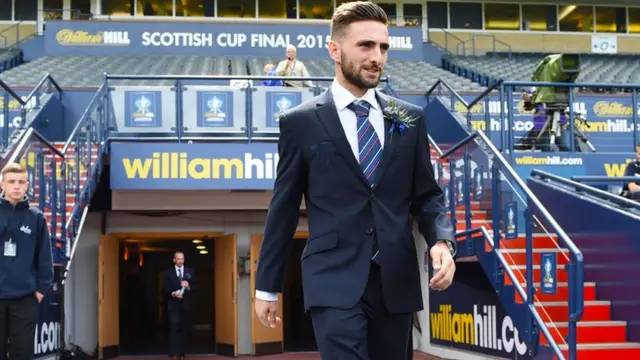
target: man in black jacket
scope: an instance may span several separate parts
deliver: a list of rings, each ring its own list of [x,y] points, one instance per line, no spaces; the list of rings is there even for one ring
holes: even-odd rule
[[[31,207],[25,195],[29,186],[27,170],[18,163],[10,163],[1,172],[2,177],[1,184],[3,192],[0,196],[0,319],[0,354],[6,354],[6,345],[8,340],[10,360],[31,360],[34,355],[34,345],[35,329],[38,318],[38,305],[51,286],[53,279],[53,267],[51,241],[46,218],[39,209]]]
[[[184,267],[184,254],[181,252],[176,252],[173,258],[174,266],[167,270],[164,277],[164,293],[168,296],[167,309],[170,325],[169,354],[174,360],[183,359],[186,352],[189,328],[188,319],[191,303],[192,292],[195,287],[195,275],[193,269]]]

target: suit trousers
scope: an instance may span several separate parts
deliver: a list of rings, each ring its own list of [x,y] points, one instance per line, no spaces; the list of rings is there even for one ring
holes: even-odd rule
[[[35,329],[38,318],[38,308],[39,303],[34,295],[28,295],[21,298],[13,299],[0,299],[0,359],[5,359],[8,350],[10,360],[32,360],[34,355],[34,347]]]
[[[185,356],[187,346],[189,330],[188,319],[190,313],[182,307],[170,310],[168,313],[170,325],[169,348],[169,356]]]
[[[380,266],[372,262],[367,284],[364,292],[358,304],[351,309],[323,308],[310,308],[316,339],[322,360],[400,360],[407,359],[408,348],[410,340],[412,321],[412,313],[394,314],[389,313],[384,304],[382,292]]]

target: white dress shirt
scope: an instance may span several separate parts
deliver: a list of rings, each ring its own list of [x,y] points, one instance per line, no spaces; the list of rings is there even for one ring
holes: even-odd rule
[[[365,100],[371,105],[369,115],[369,120],[377,134],[382,148],[384,141],[385,134],[383,113],[380,104],[378,103],[374,89],[368,89],[364,96],[358,99],[334,79],[330,88],[340,121],[347,139],[351,147],[353,154],[359,163],[359,150],[357,130],[357,118],[354,111],[347,108],[347,106],[357,100]],[[277,294],[273,293],[256,290],[256,298],[265,301],[277,301]]]
[[[181,275],[184,279],[184,267],[175,266],[176,274],[179,279]]]

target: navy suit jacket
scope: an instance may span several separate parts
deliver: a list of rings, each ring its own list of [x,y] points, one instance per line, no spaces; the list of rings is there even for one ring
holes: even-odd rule
[[[172,297],[171,294],[175,291],[181,289],[181,284],[174,266],[165,271],[164,280],[164,291],[167,298],[167,308],[168,312],[182,310],[191,310],[191,305],[192,293],[195,289],[196,283],[194,270],[191,268],[183,267],[184,272],[183,279],[189,282],[190,289],[185,291],[182,299]]]
[[[269,292],[281,292],[293,237],[298,224],[301,200],[304,195],[308,215],[309,237],[301,258],[304,296],[306,309],[314,307],[352,308],[359,302],[367,283],[373,249],[372,244],[375,235],[379,242],[382,289],[387,310],[394,313],[405,313],[423,310],[423,304],[417,253],[413,236],[411,219],[413,214],[429,247],[441,240],[454,241],[452,225],[445,213],[443,193],[434,177],[426,126],[421,108],[397,99],[392,100],[416,119],[415,125],[400,133],[389,134],[390,122],[385,119],[385,141],[382,161],[373,187],[365,178],[345,136],[330,90],[285,113],[280,119],[279,160],[273,194],[265,226],[264,237],[257,270],[256,289]],[[384,110],[392,98],[377,91],[377,98]]]

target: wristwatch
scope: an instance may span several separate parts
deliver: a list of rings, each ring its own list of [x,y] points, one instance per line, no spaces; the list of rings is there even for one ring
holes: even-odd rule
[[[441,240],[436,243],[437,244],[443,242],[446,244],[450,252],[452,257],[455,257],[456,253],[456,247],[454,246],[452,241],[448,240]]]

